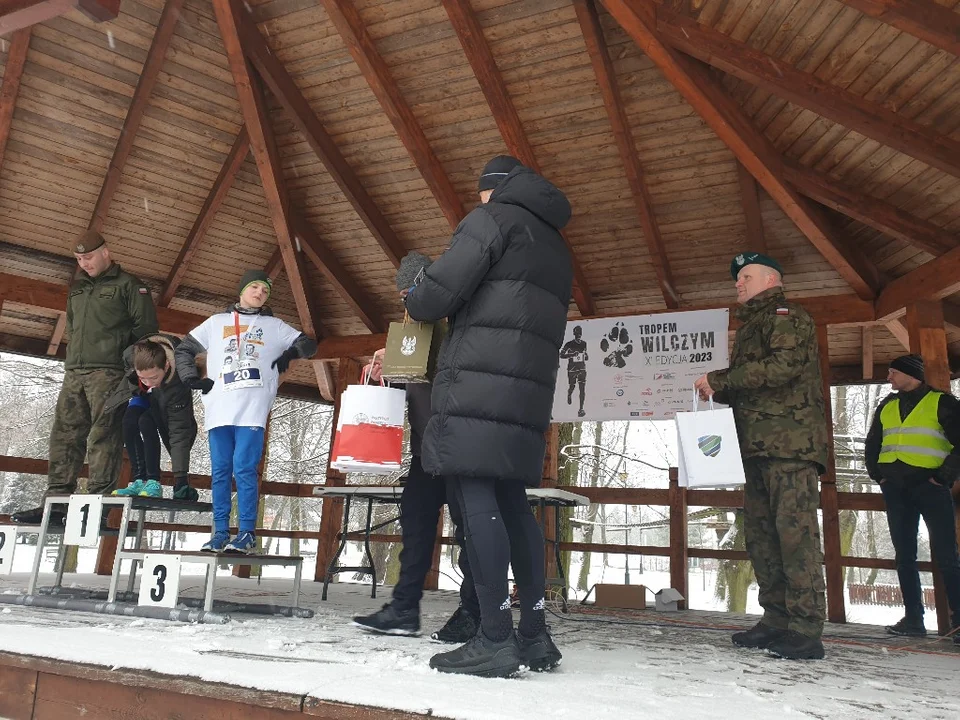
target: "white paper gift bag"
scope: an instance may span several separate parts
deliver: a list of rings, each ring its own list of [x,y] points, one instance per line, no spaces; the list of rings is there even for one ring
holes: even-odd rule
[[[711,398],[708,409],[698,409],[697,393],[694,393],[694,411],[677,413],[675,417],[678,435],[678,479],[681,487],[702,488],[715,488],[745,485],[745,477],[741,453],[732,408],[715,409]]]
[[[358,472],[380,474],[397,470],[401,467],[405,400],[405,391],[400,389],[368,385],[351,385],[343,392],[332,452],[331,467],[344,472]]]

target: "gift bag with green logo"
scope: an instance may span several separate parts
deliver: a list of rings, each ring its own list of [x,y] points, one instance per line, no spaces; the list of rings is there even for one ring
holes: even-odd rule
[[[388,382],[421,383],[432,382],[440,346],[446,330],[446,322],[430,323],[413,321],[405,314],[404,322],[391,322],[388,332],[382,372],[382,377]]]

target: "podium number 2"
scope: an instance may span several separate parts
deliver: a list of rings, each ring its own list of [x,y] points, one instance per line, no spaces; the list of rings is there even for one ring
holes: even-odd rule
[[[16,528],[13,526],[0,526],[0,575],[6,575],[12,573],[13,558],[16,542]]]

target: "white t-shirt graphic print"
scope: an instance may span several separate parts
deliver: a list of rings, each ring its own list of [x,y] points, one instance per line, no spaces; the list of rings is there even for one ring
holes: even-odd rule
[[[264,427],[279,386],[279,373],[270,364],[293,344],[301,332],[279,319],[271,316],[241,314],[230,312],[213,315],[190,333],[207,351],[207,376],[215,382],[212,391],[202,396],[205,412],[205,430],[226,426]],[[240,367],[257,368],[263,384],[227,389],[224,384],[224,375]],[[237,336],[237,324],[239,324],[239,344]]]

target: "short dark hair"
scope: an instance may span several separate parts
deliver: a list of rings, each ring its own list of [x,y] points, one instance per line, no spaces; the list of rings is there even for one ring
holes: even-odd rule
[[[167,354],[162,345],[152,340],[141,340],[134,345],[133,352],[134,367],[136,371],[144,371],[152,369],[165,369],[168,361]]]

